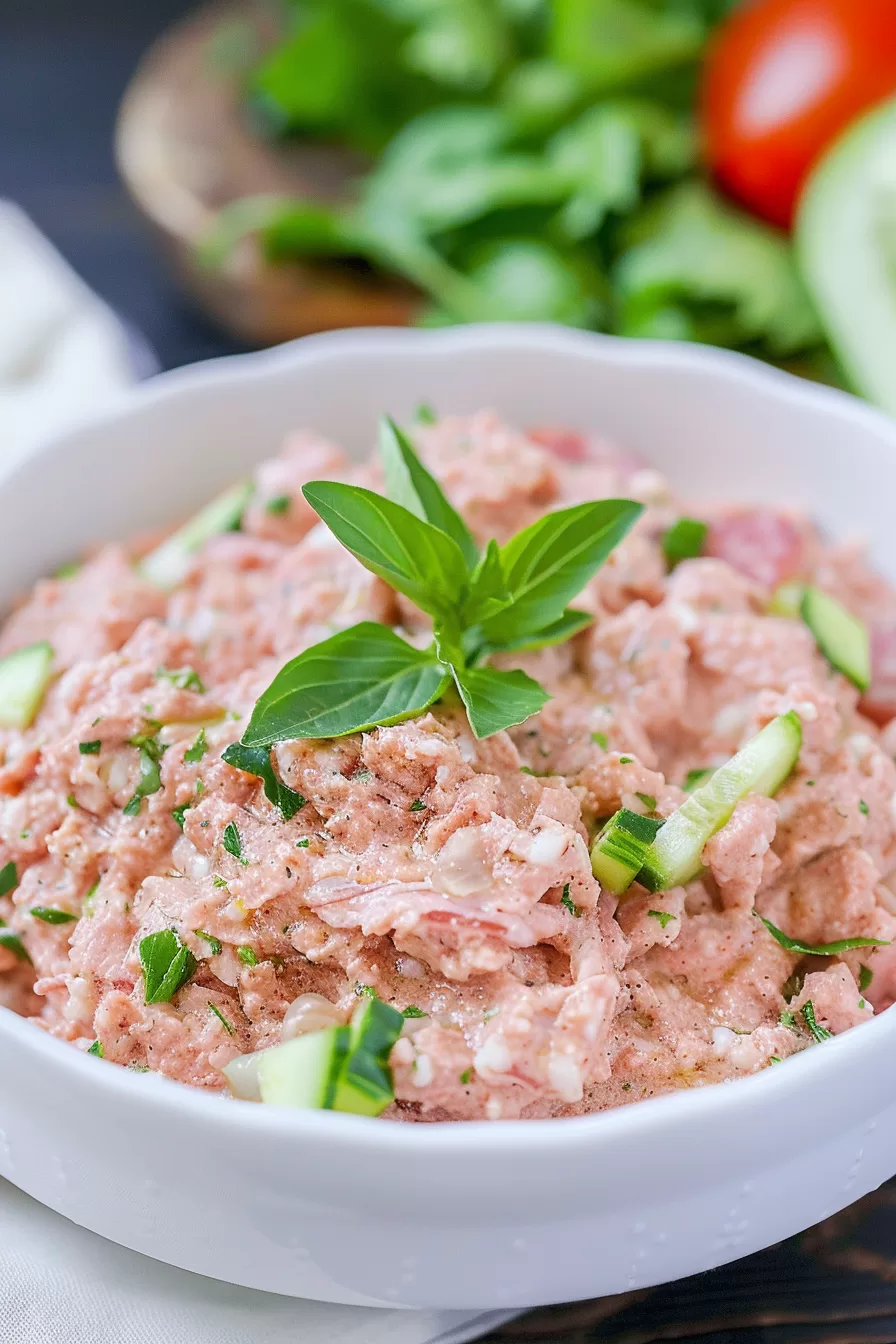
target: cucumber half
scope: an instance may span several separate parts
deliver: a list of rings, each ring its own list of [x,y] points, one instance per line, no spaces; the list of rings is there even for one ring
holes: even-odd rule
[[[805,589],[800,604],[800,614],[814,636],[821,651],[834,668],[841,672],[861,691],[868,690],[871,679],[871,662],[870,639],[867,627],[840,603],[820,589],[810,586]]]
[[[32,723],[37,713],[52,675],[53,650],[49,643],[42,641],[19,649],[0,660],[0,727],[24,730]]]
[[[169,590],[181,582],[188,570],[193,555],[212,537],[236,528],[253,493],[252,482],[244,481],[236,484],[208,504],[141,561],[140,570],[145,577],[162,589]]]
[[[702,851],[707,842],[730,818],[738,801],[750,793],[772,796],[792,771],[798,757],[802,741],[801,723],[794,710],[775,718],[724,765],[718,768],[704,785],[696,789],[662,826],[649,850],[638,880],[651,891],[665,890],[688,883],[702,871]]]
[[[802,193],[796,224],[795,240],[800,265],[834,349],[855,388],[892,414],[896,414],[896,102],[893,98],[853,124],[822,159]]]

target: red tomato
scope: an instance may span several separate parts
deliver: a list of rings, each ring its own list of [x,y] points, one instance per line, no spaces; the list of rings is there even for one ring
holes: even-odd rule
[[[707,56],[702,93],[703,132],[709,166],[728,192],[767,220],[787,228],[791,224],[799,191],[808,172],[824,150],[855,117],[896,90],[896,0],[747,0],[719,29]]]

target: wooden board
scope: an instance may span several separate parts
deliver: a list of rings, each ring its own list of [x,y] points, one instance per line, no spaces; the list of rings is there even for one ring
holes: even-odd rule
[[[131,195],[163,241],[181,283],[207,313],[241,340],[257,345],[270,344],[314,331],[351,326],[408,324],[419,305],[419,295],[409,287],[341,263],[270,265],[251,238],[242,241],[224,266],[212,268],[199,263],[195,245],[208,234],[219,208],[243,197],[263,193],[305,196],[326,201],[345,201],[365,162],[343,149],[312,144],[277,145],[267,141],[251,127],[242,95],[243,57],[264,48],[274,37],[268,8],[259,0],[210,5],[172,28],[151,47],[139,65],[122,102],[116,133],[116,160]]]

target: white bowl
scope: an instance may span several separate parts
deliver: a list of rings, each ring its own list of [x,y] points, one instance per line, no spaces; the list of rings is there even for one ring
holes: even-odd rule
[[[287,1294],[347,1303],[439,1307],[521,1307],[639,1288],[703,1270],[760,1249],[839,1210],[896,1173],[896,1015],[893,1011],[764,1073],[735,1083],[670,1095],[599,1115],[562,1121],[403,1125],[331,1113],[295,1112],[231,1102],[88,1057],[0,1009],[0,1174],[72,1220],[135,1250],[212,1277]],[[406,418],[421,399],[449,412],[493,405],[519,424],[552,422],[598,428],[651,459],[685,494],[791,503],[807,508],[836,534],[866,532],[878,563],[896,578],[896,426],[856,401],[727,354],[679,345],[622,341],[545,327],[494,326],[444,332],[364,331],[313,337],[267,353],[226,359],[160,377],[136,392],[128,407],[46,446],[0,476],[0,502],[6,539],[0,601],[93,542],[178,517],[275,447],[292,426],[314,425],[363,454],[381,410]]]

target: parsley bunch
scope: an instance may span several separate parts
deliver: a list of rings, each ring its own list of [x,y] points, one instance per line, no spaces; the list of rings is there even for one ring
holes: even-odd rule
[[[493,653],[536,649],[564,641],[590,624],[590,615],[567,606],[632,527],[643,507],[630,500],[604,500],[577,505],[542,517],[501,547],[492,539],[480,553],[466,525],[417,456],[407,436],[387,417],[380,426],[380,447],[389,497],[354,485],[320,480],[304,487],[305,498],[332,532],[360,563],[432,617],[433,640],[420,650],[384,625],[366,620],[312,647],[284,666],[257,702],[242,740],[243,748],[264,748],[283,740],[338,737],[418,716],[453,687],[464,703],[474,734],[480,739],[521,722],[540,709],[550,696],[522,670],[504,671],[485,665]]]

